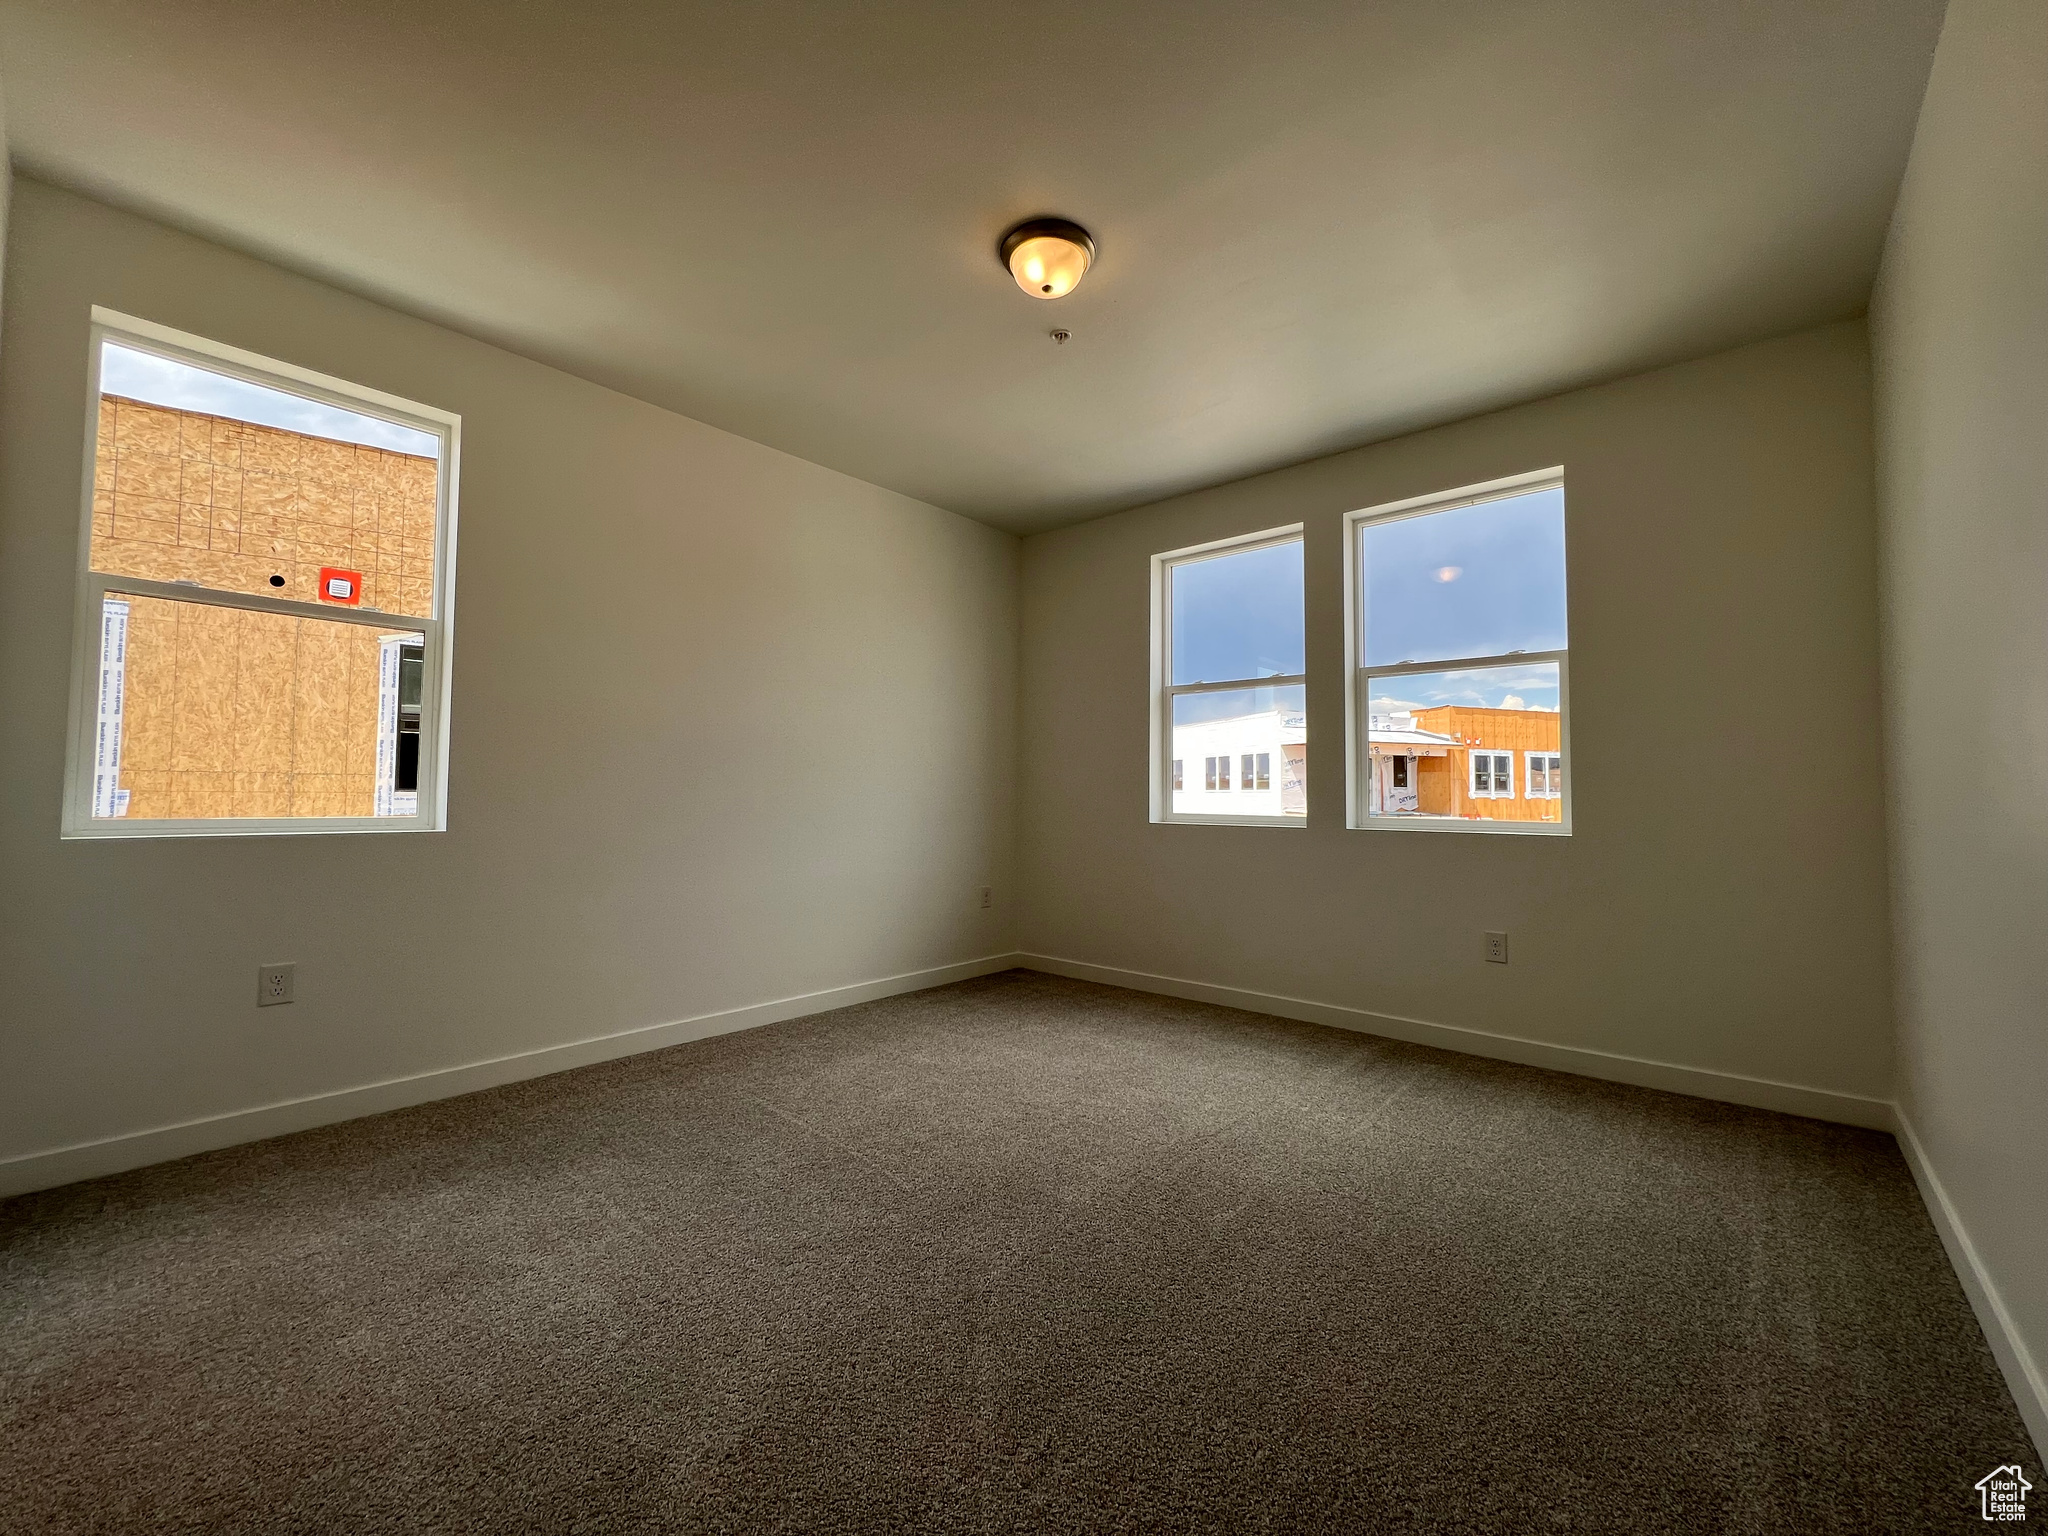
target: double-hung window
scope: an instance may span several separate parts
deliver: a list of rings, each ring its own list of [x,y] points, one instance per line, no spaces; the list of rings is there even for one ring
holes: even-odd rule
[[[454,415],[95,308],[89,360],[93,385],[78,570],[72,718],[63,830],[70,837],[440,829],[444,824],[458,418]]]
[[[1154,635],[1153,820],[1301,826],[1306,818],[1306,716],[1302,538],[1299,526],[1154,556]],[[1202,786],[1183,789],[1172,763],[1192,759],[1204,762]]]
[[[1397,827],[1556,834],[1570,831],[1565,501],[1562,470],[1549,470],[1349,514],[1348,643],[1352,658],[1350,825],[1368,828]]]

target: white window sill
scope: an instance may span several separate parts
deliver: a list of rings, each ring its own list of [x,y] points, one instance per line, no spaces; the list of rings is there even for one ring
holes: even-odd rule
[[[430,832],[444,830],[415,817],[255,818],[129,821],[115,818],[63,829],[61,839],[77,841],[242,836],[271,836]]]
[[[1259,827],[1306,827],[1306,817],[1212,816],[1177,813],[1154,818],[1154,824]]]
[[[1569,825],[1554,822],[1492,821],[1454,817],[1417,816],[1404,817],[1373,817],[1353,824],[1348,830],[1445,832],[1559,837],[1572,835]]]

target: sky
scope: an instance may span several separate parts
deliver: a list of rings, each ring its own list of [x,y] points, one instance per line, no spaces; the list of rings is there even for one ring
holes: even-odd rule
[[[231,377],[108,341],[102,349],[101,391],[160,405],[228,417],[324,438],[438,458],[441,441],[433,434]]]
[[[1364,656],[1368,667],[1566,649],[1564,494],[1553,489],[1438,512],[1366,524],[1360,528]],[[1180,563],[1172,568],[1173,684],[1300,673],[1304,670],[1303,543],[1295,541]],[[1555,663],[1507,663],[1481,668],[1455,668],[1374,679],[1370,708],[1377,713],[1450,704],[1516,709],[1557,709],[1560,671]],[[1176,720],[1183,724],[1271,708],[1275,689],[1177,697]],[[1292,688],[1285,706],[1299,709],[1300,688]]]
[[[1172,658],[1173,684],[1304,673],[1305,665],[1303,606],[1303,547],[1299,538],[1281,544],[1178,563],[1171,568]]]
[[[1374,678],[1370,698],[1370,711],[1375,714],[1450,705],[1514,709],[1557,709],[1559,700],[1559,670],[1555,661],[1479,669],[1460,669]]]
[[[1361,526],[1364,662],[1367,667],[1561,649],[1567,647],[1563,491],[1555,489]]]

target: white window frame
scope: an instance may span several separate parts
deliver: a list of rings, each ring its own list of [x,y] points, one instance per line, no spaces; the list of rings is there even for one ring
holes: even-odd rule
[[[1468,772],[1467,795],[1473,799],[1518,799],[1515,787],[1515,754],[1513,750],[1483,747],[1468,748]],[[1508,788],[1504,791],[1496,787],[1481,793],[1476,786],[1476,776],[1473,771],[1479,757],[1486,757],[1490,763],[1488,777],[1490,782],[1494,779],[1500,762],[1505,760],[1508,766]]]
[[[1346,824],[1351,830],[1456,832],[1529,836],[1570,836],[1573,828],[1572,776],[1567,770],[1557,821],[1498,821],[1434,815],[1370,816],[1370,701],[1374,683],[1403,676],[1487,667],[1554,663],[1558,668],[1560,744],[1556,754],[1568,768],[1570,756],[1570,694],[1568,649],[1529,651],[1364,667],[1361,651],[1363,623],[1362,528],[1369,524],[1427,515],[1490,501],[1508,499],[1565,486],[1565,470],[1558,466],[1352,511],[1344,517],[1345,629],[1347,769],[1346,780]],[[1567,620],[1569,624],[1569,561],[1566,557]],[[1569,501],[1566,497],[1567,543],[1569,539]],[[1468,761],[1466,788],[1472,783]]]
[[[96,306],[91,310],[84,461],[79,532],[67,764],[60,836],[69,839],[408,832],[445,830],[457,500],[461,419],[458,415]],[[397,614],[366,608],[309,602],[96,572],[91,567],[93,499],[99,418],[101,349],[106,340],[255,384],[271,387],[432,434],[440,440],[432,596],[427,615]],[[361,625],[424,635],[418,806],[416,814],[391,816],[148,819],[92,816],[102,611],[109,592]]]
[[[1152,555],[1151,560],[1152,619],[1151,628],[1151,734],[1150,819],[1157,823],[1303,828],[1307,816],[1175,812],[1171,784],[1173,698],[1185,694],[1306,685],[1306,673],[1173,685],[1172,678],[1171,575],[1176,565],[1293,542],[1305,542],[1304,525],[1298,523]],[[1235,775],[1237,753],[1225,759]]]
[[[1548,759],[1557,759],[1555,776],[1561,780],[1563,771],[1561,751],[1544,750],[1528,750],[1523,753],[1524,797],[1532,799],[1561,799],[1561,790],[1551,783],[1552,771],[1548,765]],[[1535,788],[1536,775],[1531,763],[1538,759],[1545,759],[1544,780],[1547,787],[1540,791]]]

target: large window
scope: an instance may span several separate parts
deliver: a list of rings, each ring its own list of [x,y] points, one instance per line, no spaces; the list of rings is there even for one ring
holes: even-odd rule
[[[1354,664],[1351,825],[1557,834],[1570,830],[1565,512],[1562,472],[1553,470],[1352,514],[1346,522],[1351,546],[1349,644]]]
[[[443,826],[457,421],[452,415],[97,309],[90,352],[95,404],[87,424],[88,487],[81,534],[72,736],[64,818],[65,836],[428,829]]]
[[[1155,698],[1153,808],[1154,820],[1300,826],[1306,818],[1306,732],[1302,541],[1298,527],[1155,557]],[[1199,785],[1175,765],[1197,761],[1204,766]]]

